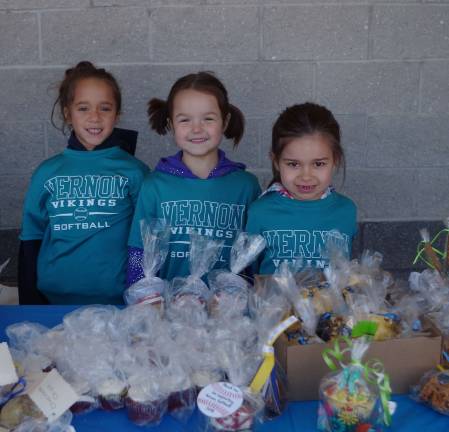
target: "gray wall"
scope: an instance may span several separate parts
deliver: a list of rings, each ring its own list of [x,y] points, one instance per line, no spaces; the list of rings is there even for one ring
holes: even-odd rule
[[[449,214],[449,115],[449,2],[352,0],[318,1],[275,0],[0,0],[0,224],[0,230],[19,227],[22,201],[31,173],[38,163],[64,147],[65,138],[48,123],[54,95],[54,87],[67,67],[86,58],[109,69],[118,77],[124,93],[124,114],[120,125],[139,129],[138,156],[153,166],[159,157],[175,150],[169,138],[160,138],[149,132],[146,122],[146,102],[151,96],[165,97],[174,79],[186,73],[203,69],[214,70],[227,86],[232,102],[243,110],[248,120],[247,132],[240,148],[230,157],[246,162],[265,184],[270,175],[268,153],[271,123],[281,109],[292,103],[311,100],[324,104],[336,113],[343,130],[343,142],[347,155],[347,173],[344,191],[358,203],[361,221],[406,221],[440,219]]]

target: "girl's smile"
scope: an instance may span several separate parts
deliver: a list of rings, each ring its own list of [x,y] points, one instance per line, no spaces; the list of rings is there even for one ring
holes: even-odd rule
[[[281,183],[295,199],[302,200],[316,200],[320,198],[331,184],[335,166],[331,145],[328,136],[319,133],[315,133],[298,138],[292,139],[284,148],[278,161],[275,158],[273,161],[280,174]]]
[[[220,109],[217,102],[216,97],[210,94],[191,89],[187,89],[178,92],[174,98],[172,118],[172,127],[176,144],[183,152],[183,161],[198,177],[207,178],[208,175],[218,162],[218,148],[221,142],[227,122],[223,120]]]
[[[72,125],[75,135],[87,150],[92,150],[110,136],[118,120],[117,106],[111,86],[103,80],[92,78],[87,78],[79,81],[76,85],[73,100],[69,107],[64,110],[67,122]]]

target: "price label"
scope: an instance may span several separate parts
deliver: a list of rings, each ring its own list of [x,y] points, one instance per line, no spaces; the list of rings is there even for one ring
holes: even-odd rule
[[[29,394],[29,396],[50,422],[55,420],[60,416],[72,405],[78,400],[78,396],[71,386],[63,379],[56,369],[52,369],[45,377]]]
[[[19,380],[12,358],[8,345],[5,341],[0,344],[0,386],[7,385],[15,383]]]

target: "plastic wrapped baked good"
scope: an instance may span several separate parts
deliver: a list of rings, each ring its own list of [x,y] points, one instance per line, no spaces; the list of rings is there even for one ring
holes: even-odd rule
[[[355,432],[364,427],[368,430],[382,431],[384,426],[390,422],[390,414],[388,406],[388,400],[391,392],[388,377],[380,371],[380,364],[373,368],[367,364],[362,363],[362,358],[369,345],[366,339],[360,338],[351,343],[347,338],[348,347],[342,350],[337,345],[334,350],[328,349],[323,352],[323,356],[329,367],[335,371],[325,376],[321,381],[319,389],[319,395],[318,430],[329,432]],[[348,364],[343,363],[345,354],[350,354],[351,358]],[[338,371],[333,361],[335,359],[341,364],[342,369]]]
[[[145,277],[141,279],[129,287],[124,293],[124,299],[126,304],[135,304],[139,303],[150,304],[162,308],[163,306],[165,292],[167,288],[167,282],[156,276],[163,264],[168,253],[169,247],[170,227],[162,220],[156,219],[148,222],[141,220],[141,232],[144,250],[143,255],[143,269]]]

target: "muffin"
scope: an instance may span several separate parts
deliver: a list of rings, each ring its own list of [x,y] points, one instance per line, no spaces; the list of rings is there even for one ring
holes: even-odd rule
[[[118,379],[114,378],[110,378],[102,382],[98,387],[98,398],[100,406],[103,410],[110,411],[120,409],[124,407],[124,403],[125,397],[127,391],[127,387],[125,383]]]
[[[156,425],[160,423],[167,408],[167,398],[161,395],[157,395],[156,392],[153,397],[150,391],[139,385],[131,385],[125,398],[125,406],[127,410],[128,418],[135,424],[140,426],[149,425]]]

